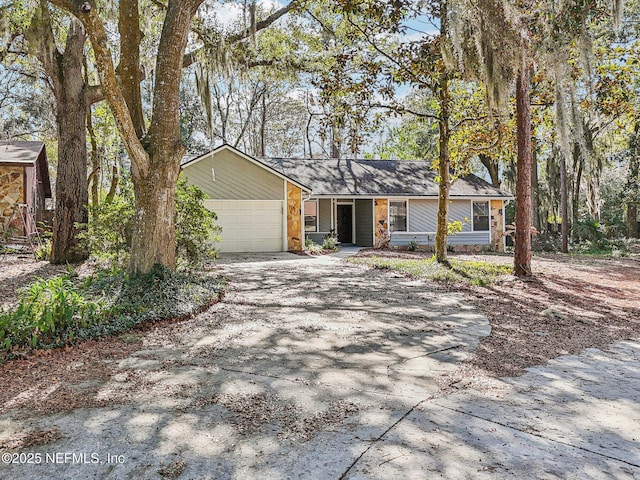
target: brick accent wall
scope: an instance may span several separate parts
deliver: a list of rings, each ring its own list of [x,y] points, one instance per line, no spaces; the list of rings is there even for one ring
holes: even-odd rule
[[[15,205],[19,204],[24,202],[24,177],[23,168],[19,166],[0,166],[0,222],[1,226],[5,227],[13,214]],[[22,225],[21,221],[18,226]]]
[[[300,188],[287,182],[287,242],[288,250],[297,251],[301,251],[303,247],[302,210],[302,192]]]
[[[389,246],[389,236],[388,213],[388,199],[374,199],[374,217],[375,239],[375,248],[384,248]]]
[[[493,251],[502,252],[504,251],[504,235],[503,224],[504,206],[502,200],[493,200],[490,202],[491,218],[491,247]]]

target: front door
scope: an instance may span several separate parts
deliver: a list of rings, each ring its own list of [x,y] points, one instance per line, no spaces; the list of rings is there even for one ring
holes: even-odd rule
[[[353,222],[352,212],[353,206],[351,205],[343,205],[337,204],[337,229],[338,241],[341,243],[353,243]]]

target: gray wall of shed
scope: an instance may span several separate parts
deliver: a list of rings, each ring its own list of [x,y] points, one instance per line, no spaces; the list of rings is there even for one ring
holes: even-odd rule
[[[194,163],[183,167],[183,174],[189,183],[198,187],[202,190],[212,199],[245,200],[284,200],[284,180],[271,172],[233,152],[227,150],[223,150],[214,154],[210,154]],[[215,180],[214,182],[212,168],[215,173]]]
[[[374,245],[373,236],[373,200],[369,199],[355,199],[355,228],[356,232],[355,245],[366,247],[371,247]]]

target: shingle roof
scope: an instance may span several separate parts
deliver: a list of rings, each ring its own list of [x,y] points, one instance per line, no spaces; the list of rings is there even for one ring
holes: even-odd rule
[[[0,163],[18,163],[31,164],[35,163],[44,147],[44,143],[35,141],[0,141]]]
[[[302,184],[310,187],[314,196],[421,196],[438,197],[438,185],[435,180],[436,174],[429,162],[419,161],[371,160],[335,159],[301,159],[259,158],[257,160]],[[451,197],[497,197],[512,198],[511,194],[501,191],[475,175],[469,174],[457,180],[452,186],[450,192]]]
[[[38,165],[43,187],[45,198],[52,198],[52,192],[45,146],[44,142],[34,141],[0,141],[0,164],[27,165]]]

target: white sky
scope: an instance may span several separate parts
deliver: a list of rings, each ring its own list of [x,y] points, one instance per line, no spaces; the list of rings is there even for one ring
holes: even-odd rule
[[[217,18],[223,26],[227,27],[233,24],[238,19],[242,17],[243,9],[243,4],[238,2],[226,2],[222,3],[216,3],[213,8]],[[273,0],[260,0],[256,3],[261,6],[264,10],[269,11],[274,10],[283,6],[283,3]]]

